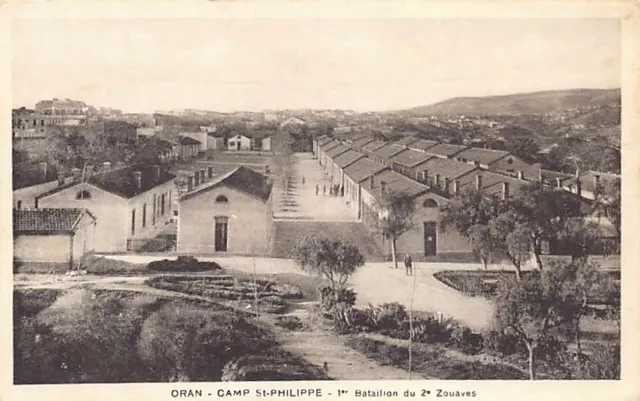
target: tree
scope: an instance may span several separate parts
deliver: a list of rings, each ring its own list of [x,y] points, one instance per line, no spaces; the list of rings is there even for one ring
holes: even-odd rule
[[[390,241],[392,258],[395,269],[397,267],[397,241],[400,236],[414,227],[413,218],[415,211],[415,201],[413,197],[406,193],[402,192],[390,192],[384,195],[380,208],[380,214],[377,223],[377,227],[381,234]]]
[[[595,188],[595,197],[594,208],[599,214],[607,216],[607,217],[615,229],[617,242],[619,242],[621,238],[621,179],[614,179],[603,185],[600,185]]]
[[[363,266],[365,261],[364,257],[356,246],[340,239],[332,239],[322,236],[307,236],[300,241],[294,249],[293,253],[294,259],[300,268],[306,272],[327,279],[334,294],[337,298],[339,291],[344,289],[349,278],[355,273],[357,269]]]
[[[495,238],[492,234],[489,225],[482,224],[478,224],[470,227],[467,233],[467,237],[473,248],[474,252],[480,260],[484,269],[487,269],[488,263],[492,262],[500,255],[504,254],[503,247],[500,247],[498,243],[496,243]]]
[[[539,151],[538,145],[534,139],[533,134],[529,132],[528,134],[519,132],[515,135],[503,135],[505,138],[505,145],[507,150],[514,155],[528,162],[534,162],[535,158]]]
[[[487,197],[480,191],[474,190],[468,190],[462,192],[459,196],[441,207],[440,230],[445,232],[453,227],[470,242],[474,252],[479,258],[486,270],[488,263],[503,254],[504,246],[493,236],[489,224],[500,212],[503,204],[495,198]]]
[[[334,298],[328,303],[336,323],[343,323],[350,324],[349,312],[355,301],[355,293],[346,290],[346,283],[356,270],[364,265],[364,257],[355,245],[338,239],[331,239],[321,236],[307,236],[298,243],[294,249],[294,260],[303,271],[328,280],[330,285],[328,294],[323,293],[323,302],[326,295]]]
[[[508,213],[515,221],[520,232],[529,234],[531,252],[532,252],[539,270],[544,269],[541,257],[543,241],[555,239],[568,218],[581,217],[580,201],[575,197],[564,191],[558,191],[539,182],[534,182],[523,186],[508,201],[507,207]]]
[[[530,232],[521,224],[516,220],[513,214],[505,212],[492,219],[489,224],[489,231],[492,239],[491,243],[497,248],[494,252],[502,251],[515,268],[516,278],[518,281],[522,279],[522,266],[531,254]]]
[[[535,380],[535,353],[538,347],[548,336],[550,330],[563,324],[570,319],[567,311],[559,312],[562,305],[561,300],[561,289],[562,283],[554,280],[554,276],[546,272],[533,272],[524,276],[521,280],[505,279],[501,280],[498,289],[498,295],[496,299],[496,318],[503,329],[509,329],[513,331],[527,348],[528,354],[529,375],[531,380]]]

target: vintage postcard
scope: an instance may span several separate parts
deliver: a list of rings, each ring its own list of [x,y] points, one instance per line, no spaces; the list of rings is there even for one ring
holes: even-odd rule
[[[638,62],[640,10],[630,2],[529,4],[357,3],[173,2],[63,2],[7,3],[1,11],[2,79],[3,146],[2,209],[3,363],[2,400],[265,399],[486,400],[565,399],[638,400],[638,211]]]

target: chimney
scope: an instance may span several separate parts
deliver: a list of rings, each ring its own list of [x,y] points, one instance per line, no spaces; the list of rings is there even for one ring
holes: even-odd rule
[[[200,184],[199,173],[200,172],[196,171],[194,177],[194,183],[195,187],[199,186]]]
[[[160,167],[159,165],[155,165],[152,167],[154,179],[159,182],[161,173]]]
[[[207,169],[208,177],[209,179],[212,178],[213,174],[213,167],[211,166],[210,165]]]
[[[539,182],[543,182],[543,177],[542,170],[540,167],[538,170],[538,180]]]
[[[440,174],[436,174],[435,177],[435,186],[440,187]]]
[[[203,170],[200,170],[200,179],[201,183],[204,183],[205,182],[207,177],[206,178],[205,169],[201,169]]]
[[[596,174],[595,176],[594,174],[594,188],[598,188],[600,184],[600,175]]]
[[[450,179],[448,177],[444,177],[444,192],[448,194],[449,193]]]
[[[384,195],[386,192],[386,183],[385,181],[381,181],[380,184],[380,195]]]
[[[502,200],[504,200],[508,199],[509,195],[509,183],[505,182],[504,182],[502,184]]]
[[[102,170],[105,172],[107,172],[111,170],[111,163],[109,162],[104,162],[103,165]]]
[[[375,180],[374,176],[371,176],[369,180],[370,182],[370,187],[371,189],[375,188]]]
[[[422,173],[422,182],[426,184],[428,184],[428,170],[423,170]]]
[[[65,176],[64,172],[59,171],[57,175],[58,185],[60,186],[64,185],[65,181]]]
[[[524,180],[524,172],[520,170],[517,173],[517,178],[520,180]]]
[[[582,185],[580,180],[578,179],[576,182],[576,193],[580,198],[581,196],[581,185]]]
[[[134,171],[133,174],[136,184],[137,189],[140,190],[142,186],[142,172],[138,171]]]
[[[477,174],[476,177],[476,190],[480,191],[482,188],[482,176],[479,174]]]
[[[562,179],[559,177],[557,177],[556,180],[556,184],[557,188],[562,188]]]
[[[453,194],[456,195],[459,193],[459,182],[458,180],[454,180],[453,183]]]
[[[187,188],[188,192],[191,192],[193,190],[194,184],[194,178],[192,176],[188,176],[190,177],[187,177]]]

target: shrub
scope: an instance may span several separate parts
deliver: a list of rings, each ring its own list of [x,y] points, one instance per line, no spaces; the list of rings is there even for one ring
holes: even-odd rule
[[[292,331],[305,330],[307,326],[296,316],[281,316],[277,318],[275,325]]]
[[[321,300],[321,304],[325,310],[331,311],[335,304],[342,304],[347,307],[351,307],[355,305],[356,297],[356,292],[351,288],[337,290],[337,298],[333,290],[330,286],[319,287],[319,295]]]
[[[180,256],[175,260],[171,260],[165,259],[151,262],[147,265],[147,269],[154,271],[167,272],[180,272],[197,271],[218,270],[222,270],[221,266],[215,262],[199,262],[196,258],[188,256]]]
[[[489,354],[499,356],[512,355],[518,352],[520,340],[518,336],[511,334],[506,334],[500,331],[492,330],[485,334],[483,343],[485,351]]]
[[[454,329],[458,326],[451,318],[441,321],[431,316],[423,318],[417,319],[416,318],[413,324],[413,328],[412,337],[414,341],[426,343],[444,343],[448,342]]]
[[[554,336],[549,335],[549,336],[542,337],[539,341],[534,355],[537,360],[554,361],[557,357],[559,355],[566,352],[567,348],[565,343],[558,338]]]
[[[385,330],[391,330],[398,329],[408,317],[404,305],[396,302],[391,303],[385,303],[377,308],[370,307],[370,308],[376,329]]]
[[[113,259],[109,259],[101,257],[87,257],[85,265],[88,274],[104,275],[115,274],[119,275],[126,274],[143,274],[147,273],[144,264],[135,264],[123,261]]]
[[[304,295],[302,290],[296,286],[284,283],[273,283],[269,286],[269,290],[284,298],[291,299],[301,299]]]
[[[284,381],[305,380],[307,381],[327,379],[326,374],[302,359],[281,351],[274,355],[256,355],[244,356],[229,362],[224,366],[221,379],[223,381]]]
[[[596,344],[592,353],[586,357],[577,378],[584,380],[619,380],[621,367],[620,350],[620,345],[608,345]]]
[[[450,345],[466,354],[477,354],[483,349],[483,339],[481,335],[473,332],[469,327],[465,326],[453,328],[449,342]]]

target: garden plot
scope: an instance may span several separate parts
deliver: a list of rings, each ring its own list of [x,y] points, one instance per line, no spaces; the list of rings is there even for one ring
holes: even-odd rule
[[[298,300],[303,298],[303,292],[297,286],[260,279],[247,279],[229,275],[217,275],[215,276],[160,276],[148,279],[144,283],[154,288],[219,299],[240,302],[240,307],[250,308],[255,307],[256,298],[259,311],[270,313],[283,313],[287,308],[287,300]]]

